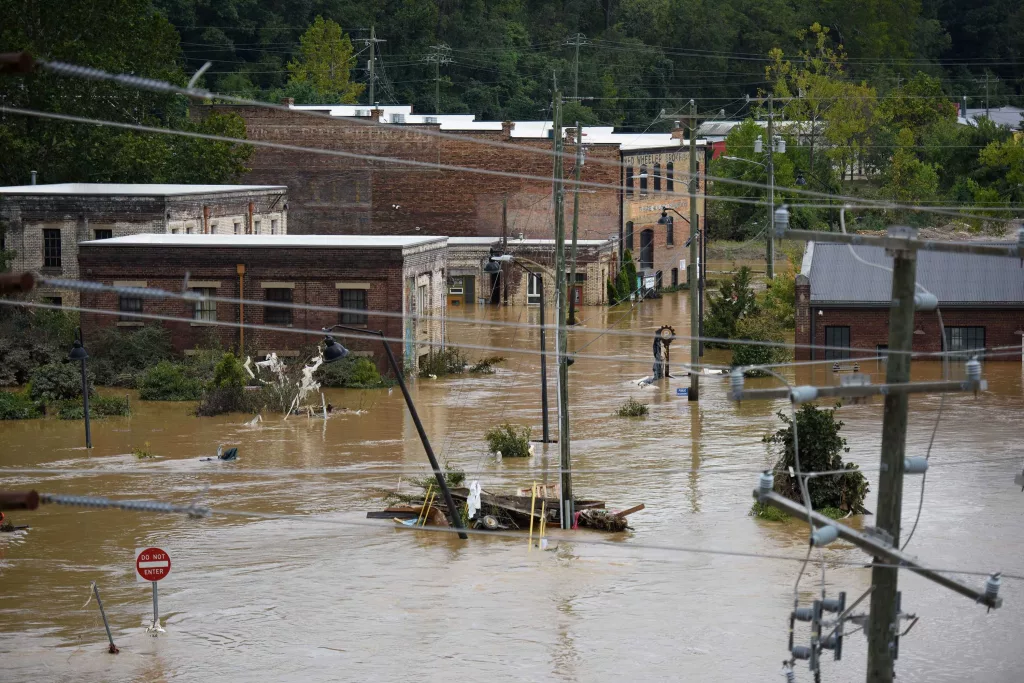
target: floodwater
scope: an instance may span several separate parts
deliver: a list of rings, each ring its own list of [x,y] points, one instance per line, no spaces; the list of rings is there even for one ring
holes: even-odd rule
[[[686,293],[646,302],[636,310],[584,308],[586,327],[569,342],[577,349],[612,322],[644,336],[604,335],[584,352],[616,358],[580,359],[569,371],[576,495],[605,499],[615,509],[645,502],[647,509],[630,517],[634,530],[617,536],[575,531],[573,539],[615,541],[611,546],[552,540],[552,552],[527,551],[527,540],[365,527],[365,512],[380,508],[378,490],[423,472],[426,459],[398,391],[330,391],[327,400],[362,413],[336,413],[327,421],[269,416],[258,429],[244,426],[245,416],[198,419],[185,404],[134,403],[134,417],[93,422],[94,449],[84,451],[81,422],[1,422],[2,466],[103,469],[103,473],[6,476],[3,488],[171,501],[270,513],[298,513],[304,519],[207,518],[51,507],[11,515],[30,531],[0,535],[0,679],[7,681],[182,681],[403,680],[424,681],[775,680],[786,653],[787,624],[799,562],[690,552],[703,549],[803,557],[807,530],[800,522],[768,523],[747,516],[757,475],[767,460],[761,436],[779,427],[783,402],[729,402],[725,378],[704,378],[700,403],[690,403],[671,387],[638,389],[633,381],[650,373],[651,335],[663,323],[689,333]],[[923,511],[910,549],[933,567],[1020,573],[1024,566],[1024,495],[1014,482],[1022,404],[1022,368],[1020,361],[985,364],[989,393],[948,397],[933,448]],[[483,433],[504,420],[540,428],[538,356],[505,353],[509,358],[495,375],[415,381],[412,392],[435,450],[490,489],[557,481],[557,445],[527,460],[497,462],[485,452]],[[1024,660],[1018,637],[1024,625],[1024,586],[1016,580],[1003,582],[1004,608],[990,612],[911,573],[902,573],[903,608],[921,619],[900,644],[897,674],[904,681],[1019,681]],[[452,341],[525,349],[537,348],[537,330],[487,326],[488,320],[535,321],[535,310],[480,308],[463,311],[477,322],[449,324]],[[867,507],[874,508],[881,426],[881,401],[841,408],[850,460],[865,466],[872,487]],[[863,552],[840,542],[824,552],[826,590],[858,597],[871,583]],[[134,548],[159,545],[172,557],[172,573],[160,585],[159,603],[165,632],[154,638],[144,632],[153,615],[149,586],[135,581]],[[822,664],[826,681],[864,681],[866,642],[861,632],[847,637],[842,661]],[[924,455],[941,399],[913,398],[907,454]],[[97,581],[121,654],[110,656],[95,601],[85,606],[91,581]],[[647,420],[616,419],[611,413],[629,395],[652,404]],[[815,559],[799,583],[800,599],[810,601],[820,589],[821,567]],[[239,447],[236,463],[199,463],[221,443]],[[916,512],[920,482],[908,476],[903,514],[908,526]],[[328,468],[346,473],[247,475],[246,470]],[[834,383],[828,368],[799,369],[799,382]],[[915,364],[914,379],[939,378],[939,363]],[[130,452],[145,443],[160,458],[139,462]],[[885,369],[873,360],[860,368],[880,382]],[[552,431],[555,427],[554,363],[550,364]],[[681,360],[689,354],[685,342],[672,352]],[[804,664],[798,664],[798,680],[811,680]]]

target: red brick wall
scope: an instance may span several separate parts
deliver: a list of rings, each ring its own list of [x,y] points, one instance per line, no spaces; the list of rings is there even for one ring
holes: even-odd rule
[[[401,249],[297,249],[82,246],[78,263],[84,278],[110,285],[114,280],[145,281],[147,287],[180,291],[187,270],[191,281],[221,281],[217,296],[239,298],[239,280],[235,265],[245,264],[243,299],[264,301],[263,281],[294,282],[293,303],[339,307],[340,295],[334,283],[344,281],[369,281],[368,309],[402,313],[403,261]],[[225,348],[238,349],[239,328],[193,324],[193,303],[177,299],[148,299],[143,300],[143,314],[160,314],[189,319],[183,322],[143,321],[145,325],[162,324],[170,331],[175,350],[189,350],[213,333]],[[322,335],[244,328],[246,352],[254,356],[259,351],[297,351],[320,342]],[[293,310],[293,329],[316,329],[340,323],[338,312]],[[383,330],[388,337],[403,338],[402,318],[369,314],[369,330]],[[82,294],[82,307],[118,310],[119,302],[115,293],[87,292]],[[100,328],[117,325],[118,316],[82,313],[86,340]],[[383,372],[387,364],[379,342],[342,339],[344,345],[353,350],[371,351]],[[217,303],[217,321],[239,322],[238,304]],[[264,306],[245,304],[244,322],[264,325]],[[400,363],[403,355],[401,342],[391,346]]]
[[[805,328],[801,323],[801,311],[798,305],[796,344],[811,344],[809,318],[813,316],[814,344],[825,345],[826,326],[850,326],[850,347],[867,349],[871,352],[859,355],[874,355],[877,345],[888,345],[888,334],[889,308],[870,309],[832,308],[811,306],[807,311],[808,323]],[[964,326],[980,326],[985,328],[985,347],[1011,346],[1020,349],[1022,337],[1014,333],[1024,327],[1024,309],[977,309],[945,308],[941,310],[945,327]],[[921,330],[924,334],[913,334],[913,350],[919,352],[938,352],[942,350],[937,315],[933,312],[922,312],[915,315],[915,331]],[[796,349],[796,360],[810,360],[810,349]],[[824,350],[816,350],[814,359],[824,359]],[[1003,356],[1004,360],[1016,359],[1016,356]]]
[[[457,236],[500,235],[502,196],[508,194],[509,234],[523,232],[526,237],[552,237],[551,210],[551,156],[421,135],[423,129],[439,130],[437,125],[401,125],[383,128],[340,118],[335,119],[242,106],[226,107],[244,117],[250,139],[474,168],[483,168],[542,177],[540,181],[485,175],[477,173],[412,167],[385,162],[256,147],[245,182],[288,185],[290,234],[416,234]],[[581,196],[580,238],[605,238],[616,233],[619,220],[618,194],[614,188],[589,190]],[[617,145],[589,145],[581,179],[615,186],[619,181]],[[458,133],[470,138],[505,142],[538,150],[551,150],[551,141],[503,137],[499,130]],[[572,224],[572,195],[566,194],[566,225]],[[567,160],[565,174],[571,178],[573,161]],[[573,145],[567,143],[566,153],[575,152]],[[616,165],[596,163],[600,159]]]

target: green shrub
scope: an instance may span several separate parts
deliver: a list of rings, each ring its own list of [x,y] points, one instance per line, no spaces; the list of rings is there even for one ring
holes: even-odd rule
[[[246,413],[253,414],[261,412],[266,409],[273,399],[266,389],[250,390],[239,387],[229,387],[219,388],[213,387],[206,391],[196,409],[196,415],[202,417],[215,416],[230,413]]]
[[[457,346],[444,349],[431,350],[424,361],[419,364],[419,376],[424,378],[432,375],[439,377],[456,374],[462,374],[466,369],[469,361]]]
[[[41,417],[42,413],[38,405],[32,401],[27,392],[14,392],[0,391],[0,420],[8,420],[31,419]]]
[[[755,341],[782,343],[786,340],[784,331],[775,318],[765,313],[758,313],[739,320],[735,327],[735,337]],[[732,366],[772,365],[789,361],[791,357],[789,349],[783,346],[775,346],[745,344],[733,346]],[[768,373],[757,370],[747,371],[747,376],[763,376]]]
[[[133,454],[138,459],[150,459],[156,457],[150,448],[150,443],[146,441],[143,446],[133,448]]]
[[[77,332],[78,318],[77,313],[44,309],[32,310],[18,310],[5,306],[0,308],[0,386],[18,386],[28,383],[34,371],[40,366],[65,360]]]
[[[129,330],[113,327],[104,328],[97,333],[94,340],[88,340],[86,345],[91,357],[90,365],[95,371],[98,383],[104,386],[116,386],[136,388],[144,371],[160,361],[172,359],[173,354],[169,331],[159,325],[148,325]]]
[[[243,365],[233,353],[224,353],[220,358],[213,370],[213,374],[212,387],[221,389],[230,388],[240,388],[246,385],[247,381],[247,374]]]
[[[130,403],[128,397],[107,396],[97,395],[90,397],[89,413],[91,419],[107,417],[123,417],[130,416]],[[84,409],[81,399],[58,402],[54,404],[58,418],[64,420],[79,420],[84,419]]]
[[[490,453],[501,453],[503,457],[530,457],[530,450],[529,438],[531,433],[530,427],[520,427],[508,423],[494,427],[486,433],[485,437]]]
[[[80,365],[75,362],[54,362],[38,367],[32,374],[29,389],[30,398],[38,402],[47,403],[78,399],[82,396],[81,371]],[[87,374],[88,388],[90,396],[94,395],[93,376],[91,370]]]
[[[467,370],[469,373],[482,374],[494,374],[495,372],[494,366],[507,360],[505,357],[498,356],[494,356],[481,359]]]
[[[812,404],[805,404],[796,412],[800,452],[800,471],[804,473],[840,470],[850,470],[849,474],[828,475],[809,479],[807,485],[812,507],[816,510],[831,508],[856,514],[864,512],[863,503],[869,488],[867,480],[854,463],[843,463],[842,453],[850,451],[844,438],[838,435],[844,423],[835,419],[835,409],[820,409]],[[788,475],[789,467],[795,467],[793,420],[784,413],[779,411],[778,416],[786,426],[772,434],[765,436],[763,441],[780,452],[774,467],[776,491],[797,502],[802,500],[796,480]]]
[[[631,397],[617,410],[616,414],[620,417],[646,417],[649,413],[648,405],[640,402]]]
[[[750,514],[761,519],[768,521],[780,522],[789,519],[789,515],[781,510],[772,506],[755,501],[751,509]]]
[[[381,376],[374,362],[365,356],[350,356],[332,363],[320,365],[313,377],[324,387],[341,388],[373,388],[388,385]]]
[[[144,372],[139,383],[140,393],[140,399],[150,401],[186,401],[199,400],[202,395],[203,385],[199,380],[187,377],[181,365],[164,360]]]

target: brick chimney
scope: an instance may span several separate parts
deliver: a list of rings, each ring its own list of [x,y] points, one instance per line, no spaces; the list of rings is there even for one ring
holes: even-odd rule
[[[295,102],[294,98],[290,97],[285,97],[281,99],[281,104],[285,106],[292,106],[296,103]]]
[[[381,122],[384,113],[382,109],[376,108],[370,109],[370,117],[372,121],[377,122]]]
[[[515,126],[515,123],[511,121],[502,121],[502,138],[507,140],[511,138],[511,133]]]
[[[681,121],[675,120],[673,129],[671,133],[672,139],[685,139],[685,128],[681,125]]]
[[[810,306],[810,279],[802,273],[796,276],[795,283],[795,341],[798,346],[795,350],[796,360],[810,360],[810,350],[806,348],[800,348],[799,345],[814,343],[810,333],[812,312]]]

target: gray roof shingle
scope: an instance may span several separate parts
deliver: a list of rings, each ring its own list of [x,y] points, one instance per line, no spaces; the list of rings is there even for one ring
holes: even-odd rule
[[[937,297],[940,304],[953,306],[1010,304],[1024,307],[1024,269],[1020,260],[1015,258],[941,252],[921,251],[918,255],[917,282]],[[891,297],[891,273],[857,262],[847,245],[812,242],[809,267],[803,270],[810,280],[812,304],[861,304],[866,305],[889,304]],[[892,268],[892,260],[881,247],[856,246],[852,249],[866,262]]]

